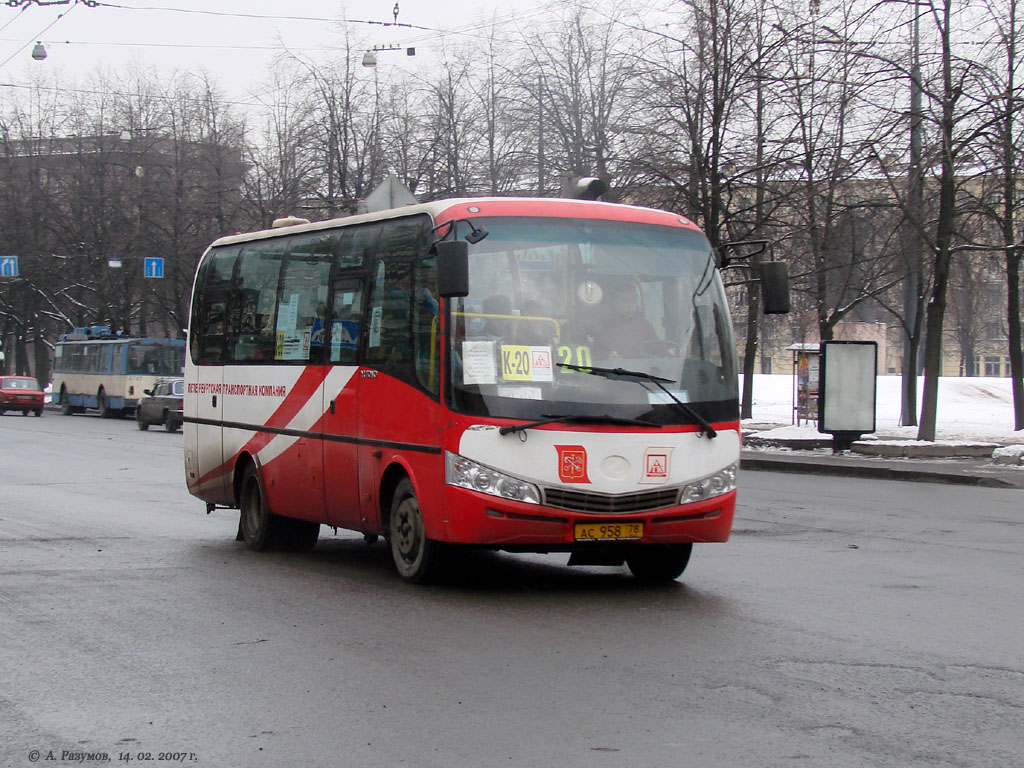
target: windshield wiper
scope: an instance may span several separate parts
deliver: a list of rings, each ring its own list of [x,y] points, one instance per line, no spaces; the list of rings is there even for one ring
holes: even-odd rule
[[[542,414],[543,418],[533,422],[511,426],[506,426],[499,429],[499,435],[505,435],[527,430],[533,427],[551,423],[565,422],[570,423],[574,422],[629,425],[651,426],[661,428],[661,426],[653,422],[637,419],[617,417],[609,415],[568,415]]]
[[[697,422],[702,428],[701,434],[707,433],[708,438],[713,438],[717,437],[717,432],[703,416],[687,404],[678,399],[672,392],[665,387],[663,383],[672,383],[674,380],[661,377],[642,371],[632,371],[621,368],[604,368],[592,366],[586,367],[557,362],[558,366],[567,369],[615,380],[647,381],[653,383],[666,394],[682,412]]]

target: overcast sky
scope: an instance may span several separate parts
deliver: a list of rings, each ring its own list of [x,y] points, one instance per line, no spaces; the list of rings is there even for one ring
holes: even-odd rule
[[[86,4],[93,0],[73,0],[65,5],[0,6],[0,82],[24,82],[35,69],[44,68],[74,78],[104,63],[117,68],[133,60],[158,67],[163,73],[177,68],[206,68],[232,97],[242,97],[265,76],[267,69],[283,46],[314,61],[333,55],[341,38],[338,24],[329,20],[346,16],[356,39],[367,45],[417,47],[417,58],[408,60],[403,51],[381,53],[381,63],[408,68],[426,65],[444,40],[469,40],[481,23],[529,24],[541,8],[557,0],[473,0],[472,4],[453,0],[399,0],[398,23],[416,27],[395,26],[394,0],[182,0],[100,0],[94,8]],[[49,57],[43,62],[33,61],[31,54],[36,40],[44,42]],[[61,0],[41,0],[52,4]]]

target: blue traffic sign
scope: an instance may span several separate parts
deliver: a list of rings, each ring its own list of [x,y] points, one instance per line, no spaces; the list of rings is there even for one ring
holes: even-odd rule
[[[164,259],[159,257],[149,257],[144,259],[144,276],[147,278],[164,278]]]
[[[0,256],[0,277],[16,277],[19,275],[18,256],[14,255],[8,255],[6,256]]]

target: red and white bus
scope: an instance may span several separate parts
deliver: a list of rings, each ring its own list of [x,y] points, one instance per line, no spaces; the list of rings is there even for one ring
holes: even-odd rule
[[[188,342],[185,407],[185,469],[189,491],[213,508],[240,508],[239,536],[253,549],[313,546],[322,524],[387,538],[398,573],[410,582],[428,579],[453,544],[512,551],[570,552],[570,564],[618,564],[647,580],[674,580],[687,565],[693,543],[727,541],[733,518],[740,444],[736,359],[725,293],[709,243],[693,222],[669,212],[592,201],[499,198],[438,201],[382,212],[221,238],[208,248],[197,269]]]

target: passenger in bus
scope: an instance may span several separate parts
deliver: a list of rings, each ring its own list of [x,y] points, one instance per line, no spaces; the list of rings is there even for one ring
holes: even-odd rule
[[[549,346],[555,343],[557,328],[549,317],[549,313],[543,307],[539,301],[533,300],[528,300],[523,303],[520,314],[520,318],[516,324],[516,340],[519,344],[535,346]]]
[[[652,347],[659,344],[660,340],[653,326],[641,312],[638,293],[632,285],[612,285],[598,308],[598,313],[591,325],[587,338],[597,355],[610,358],[639,357],[650,353]]]
[[[503,294],[496,294],[484,298],[482,304],[482,315],[491,315],[485,319],[482,331],[484,335],[496,337],[503,339],[511,339],[513,334],[512,303],[509,297]]]

